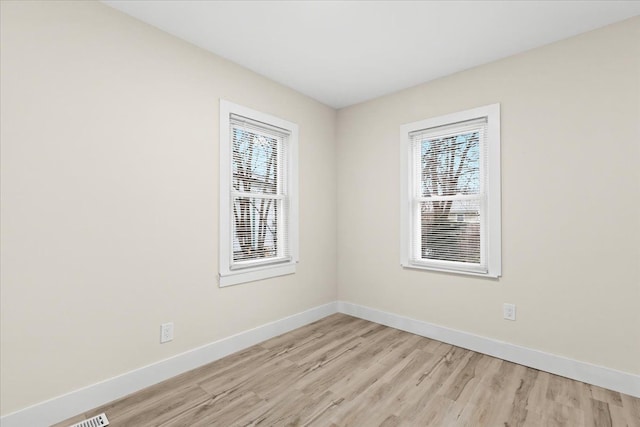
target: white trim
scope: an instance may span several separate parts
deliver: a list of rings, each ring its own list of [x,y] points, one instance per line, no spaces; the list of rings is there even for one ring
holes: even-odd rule
[[[228,286],[255,281],[271,277],[281,276],[290,274],[294,274],[296,270],[296,266],[289,263],[285,265],[270,265],[259,267],[253,267],[248,271],[235,271],[235,274],[231,273],[225,276],[219,275],[219,281],[220,287]]]
[[[283,119],[224,100],[220,98],[219,135],[219,184],[220,192],[219,215],[219,286],[222,287],[295,273],[298,256],[298,161],[298,142],[299,130],[298,125]],[[228,190],[231,186],[231,158],[229,138],[230,132],[230,118],[233,114],[285,130],[289,133],[287,145],[288,158],[287,183],[288,205],[289,217],[288,215],[289,228],[288,232],[290,260],[285,264],[281,263],[271,266],[258,265],[254,267],[232,270],[231,265],[232,240],[231,231],[232,227],[230,209],[230,194]]]
[[[172,357],[77,390],[6,415],[0,418],[0,426],[5,427],[43,426],[57,423],[139,390],[211,362],[271,338],[308,324],[337,312],[337,302],[332,302],[266,324],[177,355]]]
[[[517,345],[445,327],[395,314],[347,302],[339,301],[338,306],[339,312],[447,343],[547,372],[598,386],[640,398],[640,375],[620,371]]]
[[[640,398],[640,376],[516,345],[379,310],[343,301],[337,301],[316,307],[237,334],[155,363],[3,416],[0,420],[1,427],[13,427],[50,425],[87,411],[167,379],[211,362],[271,338],[308,324],[337,312],[342,313],[468,349],[502,359]]]

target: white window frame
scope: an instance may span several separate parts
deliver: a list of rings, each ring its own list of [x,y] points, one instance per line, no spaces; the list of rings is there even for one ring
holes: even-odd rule
[[[400,129],[401,145],[400,165],[401,173],[401,266],[406,268],[430,270],[496,278],[501,276],[501,183],[500,160],[500,104],[493,104],[480,107],[402,125]],[[413,219],[416,193],[415,189],[417,172],[413,170],[413,153],[410,133],[482,118],[487,119],[487,135],[480,147],[481,151],[486,150],[486,168],[479,173],[486,174],[485,205],[480,215],[484,215],[484,228],[481,232],[481,239],[486,239],[486,246],[481,243],[481,248],[486,247],[480,258],[486,257],[486,271],[449,261],[425,260],[414,254],[416,250],[415,240],[420,238],[420,232]]]
[[[295,273],[298,260],[298,125],[283,119],[224,100],[220,98],[220,160],[220,171],[219,251],[219,286],[223,287]],[[287,141],[287,168],[286,172],[288,207],[288,229],[284,234],[288,237],[289,258],[280,262],[270,264],[263,261],[255,261],[240,269],[232,268],[233,250],[233,216],[231,212],[232,206],[232,164],[231,115],[241,116],[274,127],[286,130],[289,134]]]

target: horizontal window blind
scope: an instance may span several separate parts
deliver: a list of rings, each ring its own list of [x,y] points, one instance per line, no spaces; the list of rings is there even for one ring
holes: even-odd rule
[[[288,261],[290,258],[288,229],[289,213],[289,203],[287,183],[288,164],[287,145],[289,133],[283,129],[233,114],[230,118],[230,137],[232,147],[231,184],[230,193],[232,212],[232,247],[231,270]]]
[[[286,129],[262,122],[246,117],[236,114],[231,113],[229,117],[230,117],[230,122],[233,126],[237,126],[244,129],[250,130],[254,130],[257,132],[266,132],[271,135],[275,136],[286,137],[290,135],[290,131]]]
[[[447,125],[414,131],[409,134],[412,153],[412,194],[413,262],[449,266],[453,264],[459,269],[480,272],[487,272],[487,261],[486,214],[486,174],[487,154],[486,145],[487,122],[486,117]]]

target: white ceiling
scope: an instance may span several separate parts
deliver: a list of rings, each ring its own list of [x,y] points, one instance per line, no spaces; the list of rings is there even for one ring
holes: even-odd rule
[[[238,1],[102,0],[106,4],[311,97],[334,108],[340,108],[377,97],[559,40],[640,14],[640,1],[325,1]]]

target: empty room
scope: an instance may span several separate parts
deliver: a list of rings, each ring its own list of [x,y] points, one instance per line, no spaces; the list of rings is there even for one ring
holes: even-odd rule
[[[640,1],[380,1],[0,0],[0,157],[1,161],[0,334],[0,423],[1,427],[191,426],[640,426]]]

